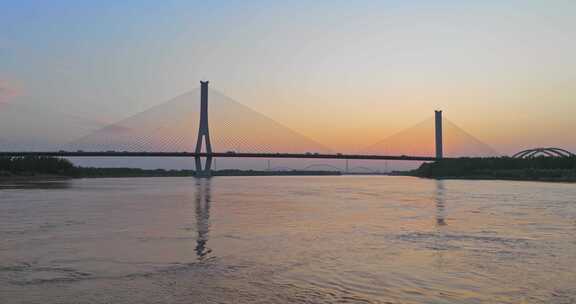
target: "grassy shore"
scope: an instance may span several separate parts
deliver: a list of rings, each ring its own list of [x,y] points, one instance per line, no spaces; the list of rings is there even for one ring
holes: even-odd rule
[[[0,182],[5,181],[23,181],[46,180],[59,180],[77,178],[117,178],[140,177],[194,177],[196,172],[189,170],[162,170],[164,169],[149,170],[129,168],[90,168],[87,170],[81,170],[71,173],[63,175],[43,174],[25,173],[27,174],[5,174],[0,177]],[[341,172],[327,171],[300,171],[296,170],[290,171],[269,171],[247,170],[221,170],[212,172],[211,176],[326,176],[341,175]]]
[[[166,177],[189,176],[195,176],[195,171],[191,170],[139,169],[141,168],[115,168],[81,167],[75,166],[66,159],[51,157],[29,156],[23,157],[8,157],[0,158],[0,181],[37,180],[63,179],[70,178],[93,178],[116,177]],[[274,176],[278,175],[285,176],[334,175],[340,175],[340,172],[328,171],[304,171],[300,170],[284,171],[233,170],[235,169],[230,169],[228,170],[218,170],[212,171],[212,176]]]
[[[447,159],[423,164],[417,169],[405,174],[419,177],[443,179],[489,179],[564,182],[576,182],[576,157],[560,158],[543,157],[527,159],[517,159],[505,157],[497,158],[469,158]],[[111,168],[79,167],[75,166],[66,159],[50,157],[28,156],[24,157],[10,157],[0,158],[0,181],[78,178],[121,177],[156,177],[179,176],[194,176],[195,172],[191,170],[168,170],[160,169],[150,170],[135,168]],[[212,176],[280,176],[340,175],[340,172],[328,171],[276,171],[232,170],[213,171]]]
[[[449,159],[422,164],[418,169],[409,174],[421,177],[443,179],[487,179],[510,180],[545,181],[552,182],[576,182],[576,157],[564,158],[558,158],[542,157],[526,159],[517,159],[506,157],[498,158],[469,158]]]

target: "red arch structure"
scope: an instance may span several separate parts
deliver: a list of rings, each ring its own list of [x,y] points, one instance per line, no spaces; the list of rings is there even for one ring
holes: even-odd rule
[[[541,156],[548,157],[572,157],[576,156],[575,154],[564,149],[558,148],[532,148],[534,149],[529,149],[521,151],[517,153],[512,156],[514,158],[532,158]]]

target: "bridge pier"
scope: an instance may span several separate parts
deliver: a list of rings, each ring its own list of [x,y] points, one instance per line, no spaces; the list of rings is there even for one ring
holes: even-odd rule
[[[198,156],[195,157],[196,172],[196,177],[211,177],[212,150],[209,133],[208,116],[208,81],[200,81],[201,85],[201,93],[200,100],[201,98],[200,106],[201,106],[199,127],[198,132],[197,143],[195,151],[197,155],[201,153],[202,149],[203,141],[204,143],[207,156],[206,161],[204,168],[202,166],[202,162],[200,157]]]
[[[211,177],[211,169],[213,157],[210,156],[206,158],[206,160],[204,166],[202,166],[202,161],[201,157],[195,157],[195,177],[203,178],[210,177]]]

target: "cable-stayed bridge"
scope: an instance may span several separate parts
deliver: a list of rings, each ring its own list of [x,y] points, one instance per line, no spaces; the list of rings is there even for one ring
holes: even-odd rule
[[[339,153],[334,151],[236,102],[216,91],[210,90],[210,117],[209,114],[209,95],[208,82],[201,82],[199,106],[193,102],[198,91],[182,95],[167,102],[111,125],[106,126],[70,142],[51,149],[19,149],[15,151],[0,152],[0,156],[13,156],[36,155],[63,157],[185,157],[195,159],[196,171],[201,176],[210,175],[213,158],[248,158],[378,160],[430,161],[443,158],[447,149],[444,145],[445,140],[463,146],[472,147],[484,155],[496,155],[492,149],[443,118],[441,111],[436,111],[433,120],[427,120],[373,145],[357,153]],[[422,143],[417,138],[423,130],[432,145],[425,147],[414,146],[415,143]],[[403,152],[393,147],[411,146]],[[428,133],[427,127],[434,125],[434,132]],[[423,155],[417,151],[430,151]]]

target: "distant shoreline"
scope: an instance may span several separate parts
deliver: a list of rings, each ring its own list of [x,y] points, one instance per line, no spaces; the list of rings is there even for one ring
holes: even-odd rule
[[[135,169],[131,172],[123,172],[114,168],[98,168],[97,173],[93,172],[88,174],[61,175],[45,174],[16,174],[0,176],[0,182],[35,181],[66,180],[71,179],[94,178],[124,178],[157,177],[195,177],[194,171],[174,170],[151,170]],[[214,171],[211,176],[338,176],[343,175],[339,172],[329,171],[266,171],[244,170],[227,170],[223,171]],[[107,169],[111,169],[109,172]]]
[[[428,179],[441,180],[484,180],[507,181],[529,181],[538,182],[561,183],[576,183],[576,179],[549,178],[526,178],[504,177],[499,177],[477,176],[457,176],[435,177],[422,177],[411,175],[405,175],[407,176],[411,176]]]
[[[498,158],[470,158],[446,159],[422,164],[418,169],[405,173],[409,175],[426,178],[441,179],[495,180],[531,181],[576,183],[576,157],[542,157],[522,159],[506,157],[500,157]]]
[[[75,176],[53,175],[24,175],[0,176],[0,183],[36,181],[61,181],[77,179],[121,178],[141,178],[164,177],[195,177],[195,174],[185,175],[156,175],[152,174],[132,175],[97,175]],[[456,180],[485,181],[493,180],[494,181],[517,181],[536,182],[559,183],[576,183],[576,179],[548,178],[537,178],[500,177],[480,176],[454,176],[432,177],[424,177],[406,173],[408,174],[365,174],[367,176],[402,176],[427,179],[432,180]],[[246,171],[240,174],[213,174],[212,177],[225,176],[235,177],[282,176],[359,176],[364,174],[342,174],[338,172],[325,171],[321,172],[280,172],[254,171],[249,174]]]
[[[0,176],[0,183],[3,182],[26,181],[49,181],[54,180],[56,181],[73,179],[74,177],[67,176],[61,175],[53,175],[40,174],[36,175],[18,175]]]
[[[576,182],[576,157],[544,157],[525,159],[500,157],[498,158],[470,158],[444,159],[429,163],[423,163],[418,169],[410,171],[396,171],[381,175],[400,176],[410,176],[437,179],[497,180],[557,182],[572,183]],[[0,181],[19,181],[60,180],[74,178],[118,178],[141,177],[192,177],[196,175],[195,170],[176,170],[156,169],[120,168],[76,167],[69,160],[53,157],[29,156],[21,157],[0,157]],[[317,171],[300,170],[280,171],[225,169],[211,171],[211,176],[338,176],[347,174],[339,171]]]

